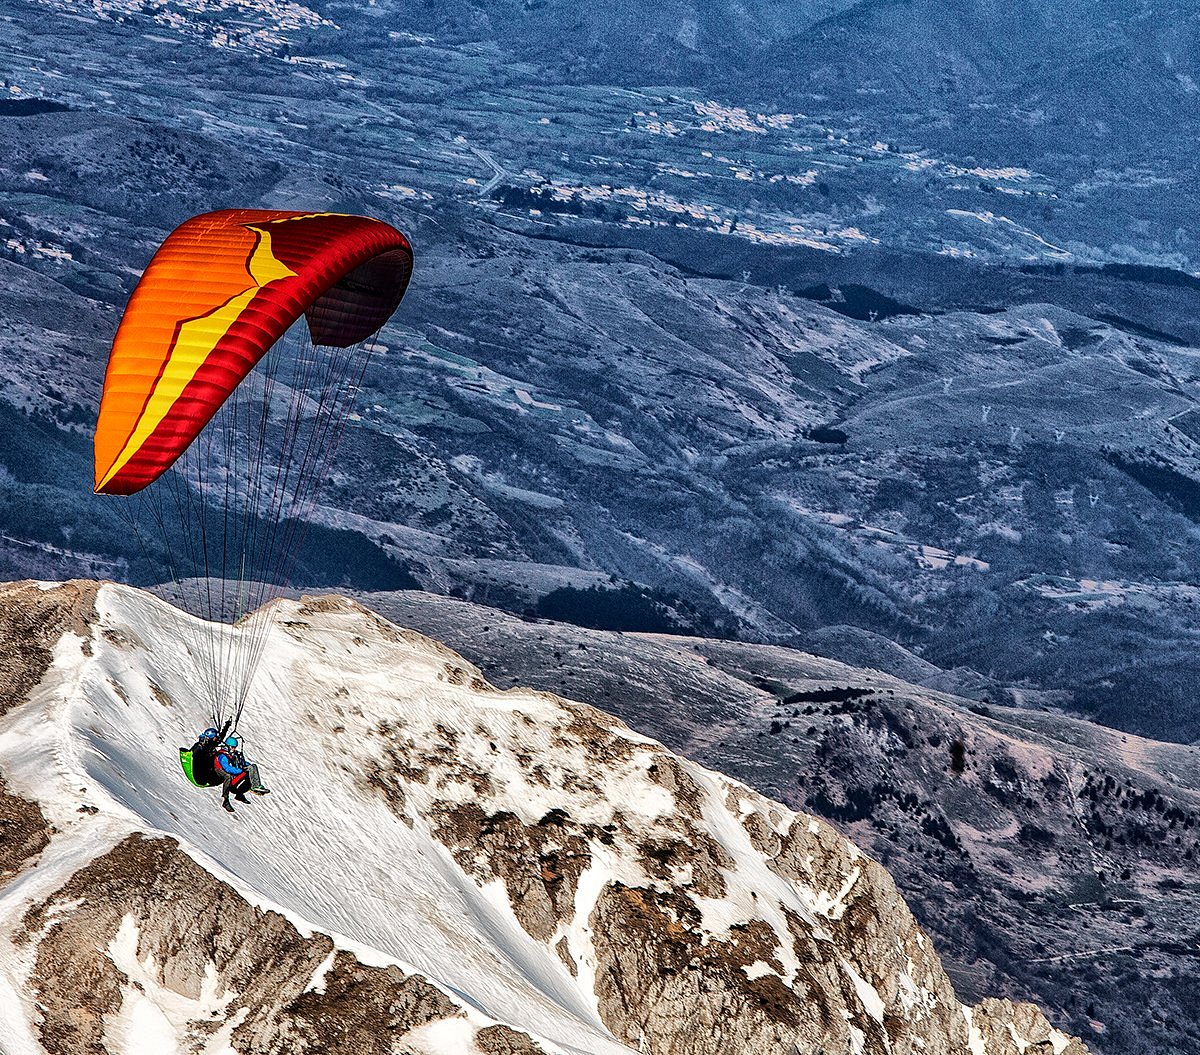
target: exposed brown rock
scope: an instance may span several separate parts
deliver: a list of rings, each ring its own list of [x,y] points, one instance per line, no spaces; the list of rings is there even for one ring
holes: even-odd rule
[[[18,872],[29,859],[42,851],[49,842],[50,828],[38,806],[34,803],[9,793],[0,777],[0,885],[5,882]]]
[[[460,1014],[450,1000],[430,983],[392,968],[366,967],[347,954],[338,952],[322,979],[324,992],[307,991],[316,970],[334,950],[327,937],[304,938],[279,914],[257,909],[186,856],[172,839],[149,839],[135,834],[76,874],[52,899],[31,909],[23,922],[26,933],[44,930],[30,984],[42,1011],[40,1040],[50,1055],[105,1055],[105,1016],[119,1011],[130,984],[110,954],[114,939],[126,916],[138,926],[137,959],[151,958],[162,986],[195,1000],[200,995],[206,969],[217,971],[218,987],[232,997],[214,1019],[191,1023],[192,1040],[201,1041],[221,1023],[244,1010],[244,1019],[234,1032],[234,1046],[244,1055],[281,1055],[313,1051],[329,1055],[391,1055],[399,1038],[419,1025]]]
[[[985,998],[973,1010],[972,1023],[983,1039],[988,1055],[1087,1055],[1087,1048],[1076,1038],[1070,1038],[1065,1047],[1061,1046],[1063,1035],[1059,1034],[1059,1046],[1052,1039],[1052,1027],[1040,1009],[1029,1003],[1015,1003],[1006,999]]]
[[[569,952],[569,943],[565,936],[559,939],[555,944],[554,948],[560,959],[574,978],[578,975],[578,967]]]
[[[848,1048],[849,1036],[840,1015],[841,1036],[833,1036],[812,1023],[815,1008],[801,1004],[778,976],[768,974],[751,979],[744,969],[766,956],[772,958],[777,942],[753,927],[727,941],[703,940],[695,904],[679,895],[613,885],[602,894],[590,919],[597,956],[596,985],[604,1021],[619,1039],[649,1055],[743,1055],[750,1052],[784,1051],[799,1043],[813,1047],[824,1039]]]
[[[572,831],[567,817],[549,813],[539,824],[528,826],[509,812],[487,815],[476,803],[445,807],[438,810],[434,831],[440,841],[450,848],[461,868],[483,882],[498,877],[504,880],[517,917],[527,932],[540,941],[549,941],[560,920],[572,918],[578,880],[592,858],[587,839]]]
[[[647,875],[666,885],[686,885],[701,897],[718,898],[726,893],[725,871],[734,867],[733,860],[721,845],[701,824],[704,792],[678,760],[664,752],[658,752],[646,771],[650,779],[670,792],[676,804],[675,832],[646,839],[640,847],[640,863]]]
[[[487,1055],[544,1055],[544,1050],[526,1035],[503,1025],[498,1024],[480,1029],[475,1038],[475,1045]]]
[[[715,898],[723,896],[727,891],[722,869],[732,867],[733,862],[718,842],[705,832],[683,828],[680,833],[650,838],[639,846],[639,864],[649,877],[666,886],[687,886],[701,896]]]
[[[79,580],[68,582],[45,590],[30,581],[0,585],[0,715],[24,701],[50,667],[54,645],[64,633],[70,631],[85,639],[85,647],[91,635],[90,621],[95,619],[94,602],[99,583]]]
[[[612,717],[587,705],[566,701],[546,693],[540,694],[565,708],[563,716],[565,726],[559,731],[564,739],[570,738],[582,744],[596,761],[605,763],[628,760],[640,746],[628,739],[614,734],[614,727],[623,729],[623,723]]]
[[[432,750],[408,737],[399,723],[381,723],[378,732],[385,740],[383,765],[371,782],[385,790],[406,780],[417,780],[451,800],[437,806],[431,816],[436,836],[449,848],[462,868],[482,882],[498,878],[504,881],[519,921],[534,938],[547,941],[560,923],[574,917],[577,880],[591,861],[591,843],[614,845],[619,841],[650,878],[666,887],[687,886],[701,896],[717,898],[725,893],[724,871],[734,864],[722,846],[699,822],[703,792],[683,766],[660,749],[632,743],[599,723],[599,712],[558,700],[566,725],[550,730],[556,745],[576,751],[582,741],[589,759],[597,753],[612,761],[628,762],[637,750],[647,754],[647,776],[670,791],[679,806],[650,837],[633,831],[617,809],[609,825],[581,824],[563,809],[552,809],[533,826],[525,823],[509,810],[486,811],[476,800],[491,798],[496,792],[488,773],[463,760],[458,731],[437,725],[435,743],[442,743],[446,750]],[[553,785],[544,760],[517,748],[512,754],[532,784]],[[567,772],[562,776],[565,792],[599,797],[603,790],[592,775]],[[472,800],[464,804],[455,787],[466,785],[472,790]]]
[[[457,1017],[460,1013],[445,995],[418,977],[405,975],[400,969],[364,967],[350,954],[339,951],[323,980],[324,992],[305,992],[285,1007],[271,1024],[276,1034],[265,1047],[256,1049],[257,1033],[249,1023],[234,1031],[234,1042],[239,1051],[263,1050],[281,1054],[296,1051],[310,1051],[341,1055],[391,1055],[396,1049],[396,1040],[417,1026],[448,1017]]]
[[[839,898],[842,878],[858,875],[836,904],[819,921],[853,968],[876,989],[885,1007],[884,1026],[892,1045],[904,1050],[933,1033],[946,1047],[930,1046],[926,1051],[953,1050],[966,1043],[966,1029],[953,988],[928,938],[923,934],[886,870],[860,852],[829,825],[800,816],[781,840],[778,854],[768,862],[774,871],[795,883]],[[902,979],[906,977],[931,998],[925,1005],[903,1016],[896,1014],[902,1003]]]
[[[301,600],[299,615],[307,616],[344,611],[348,612],[360,607],[354,602],[339,595],[306,595]]]

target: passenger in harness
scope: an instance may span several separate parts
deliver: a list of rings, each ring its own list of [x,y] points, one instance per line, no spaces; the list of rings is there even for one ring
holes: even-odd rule
[[[237,736],[231,735],[216,747],[213,755],[214,761],[213,767],[215,776],[222,779],[222,807],[230,813],[235,811],[229,800],[230,793],[240,802],[247,803],[246,792],[264,795],[269,793],[269,789],[262,785],[257,764],[246,760],[240,749],[241,741]]]

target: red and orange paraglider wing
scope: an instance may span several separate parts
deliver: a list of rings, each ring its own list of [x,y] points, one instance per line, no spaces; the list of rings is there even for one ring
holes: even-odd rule
[[[197,216],[178,227],[159,248],[129,301],[110,355],[95,438],[95,491],[110,494],[132,494],[149,484],[171,466],[270,347],[303,313],[315,343],[345,347],[366,339],[387,321],[401,300],[411,274],[413,257],[407,239],[388,224],[367,217],[256,210],[229,210]]]

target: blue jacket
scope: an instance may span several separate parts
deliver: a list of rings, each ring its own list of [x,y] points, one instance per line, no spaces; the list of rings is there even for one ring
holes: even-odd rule
[[[238,763],[242,760],[231,749],[223,745],[217,749],[214,760],[220,771],[229,776],[237,776],[245,771],[245,766]]]

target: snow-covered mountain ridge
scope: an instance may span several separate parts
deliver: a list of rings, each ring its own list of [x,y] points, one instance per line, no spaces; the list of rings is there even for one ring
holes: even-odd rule
[[[243,730],[275,793],[225,817],[212,795],[186,786],[172,756],[204,712],[180,614],[157,599],[124,586],[12,585],[0,591],[0,1043],[5,1054],[187,1051],[218,1055],[310,1050],[404,1052],[941,1052],[1075,1055],[1086,1050],[1029,1006],[993,1000],[965,1009],[887,873],[826,824],[778,805],[729,778],[682,760],[595,708],[527,689],[497,690],[455,652],[337,597],[280,602]]]

